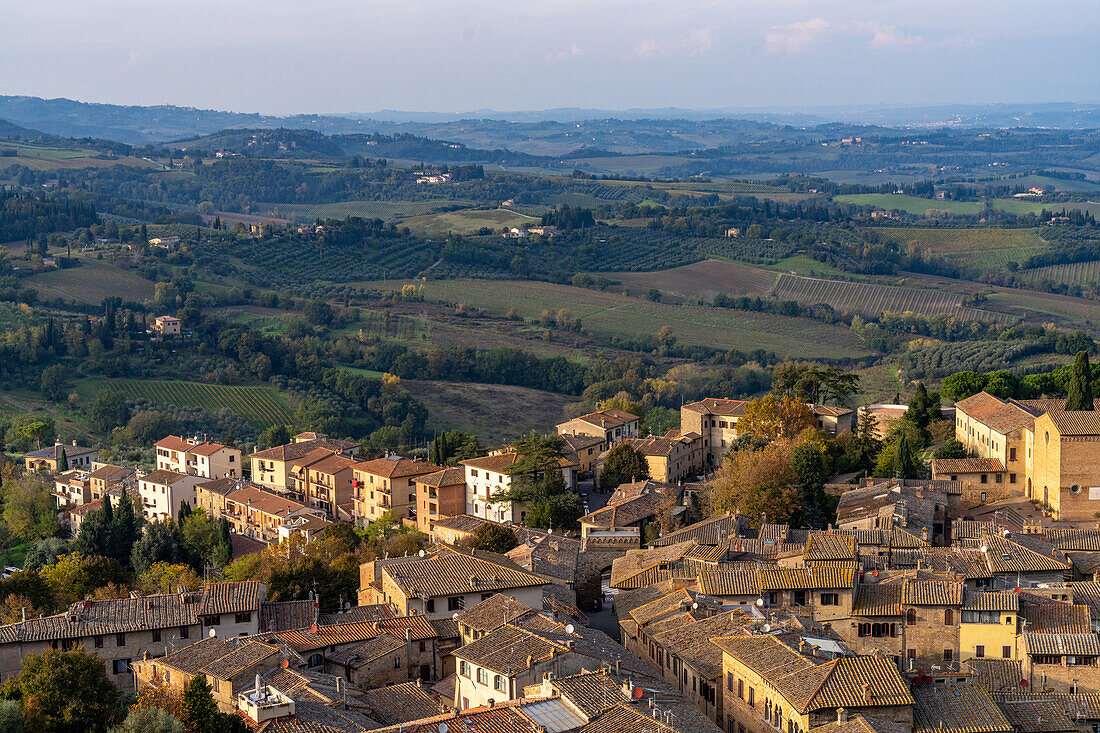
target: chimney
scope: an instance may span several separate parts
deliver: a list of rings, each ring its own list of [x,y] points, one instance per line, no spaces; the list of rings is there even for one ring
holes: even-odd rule
[[[804,655],[808,655],[810,644],[804,639],[800,639],[798,647],[799,654]]]
[[[260,698],[262,693],[261,678],[259,672],[255,676],[255,684],[257,702]]]
[[[618,675],[621,673],[621,661],[620,659],[616,659],[615,664],[615,674]]]
[[[336,677],[336,689],[337,693],[341,693],[344,688],[344,679],[341,677]]]
[[[837,708],[837,722],[842,724],[848,722],[848,711],[843,707]]]
[[[871,703],[873,696],[867,683],[864,683],[861,685],[863,693],[863,696],[865,703]]]
[[[22,607],[22,621],[25,623],[27,619],[27,611],[26,607]]]

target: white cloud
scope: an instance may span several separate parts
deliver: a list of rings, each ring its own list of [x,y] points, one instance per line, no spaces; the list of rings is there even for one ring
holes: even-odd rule
[[[804,21],[800,21],[781,26],[775,26],[765,31],[765,44],[769,52],[795,54],[810,51],[826,38],[835,39],[842,38],[865,43],[867,48],[873,50],[884,50],[922,45],[925,40],[922,36],[905,33],[894,25],[877,21],[858,21],[842,23],[835,23],[822,18],[814,18]]]
[[[125,70],[133,69],[142,65],[151,58],[151,53],[147,50],[140,51],[132,50],[124,61],[120,65],[120,69]]]
[[[577,43],[573,42],[568,49],[554,53],[547,53],[544,60],[548,63],[552,63],[557,61],[561,61],[567,58],[582,56],[583,52]]]
[[[714,29],[710,27],[702,27],[689,30],[679,36],[660,40],[650,37],[637,42],[631,55],[634,58],[652,58],[674,54],[694,57],[708,52],[714,46]]]
[[[835,27],[832,23],[822,18],[814,18],[809,20],[796,22],[783,26],[777,26],[770,29],[765,33],[765,44],[768,50],[774,53],[784,52],[789,53],[797,53],[805,51],[814,46],[821,37],[833,31]]]

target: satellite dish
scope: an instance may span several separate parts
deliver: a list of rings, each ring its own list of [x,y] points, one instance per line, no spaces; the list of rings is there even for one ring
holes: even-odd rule
[[[452,615],[452,619],[457,620],[459,614],[458,612],[454,612]]]
[[[770,632],[771,628],[770,624],[764,624],[762,628],[762,630],[766,633]]]
[[[212,628],[209,630],[209,634],[208,634],[210,638],[215,638],[216,636],[216,629]]]
[[[694,610],[698,609],[699,605],[696,601],[692,605],[693,610]]]
[[[981,553],[986,553],[990,550],[989,549],[987,545],[983,545],[979,548]]]
[[[764,599],[762,598],[758,598],[755,603],[758,607],[763,607],[764,605]]]
[[[636,687],[633,692],[633,696],[637,699],[641,699],[643,697],[644,691],[641,687]]]
[[[446,723],[441,723],[438,729],[439,733],[448,733],[449,728]]]
[[[423,549],[421,549],[418,554],[420,558],[421,557],[425,557],[426,555],[426,551]]]
[[[570,635],[571,635],[575,632],[575,628],[573,624],[568,624],[565,628],[565,632]]]
[[[344,609],[347,610],[351,608],[351,604],[349,601],[345,601],[344,605]]]

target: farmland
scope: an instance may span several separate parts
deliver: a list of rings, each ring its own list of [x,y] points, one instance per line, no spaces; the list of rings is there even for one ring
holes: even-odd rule
[[[154,404],[201,408],[209,413],[224,409],[245,419],[260,429],[277,424],[293,424],[293,419],[287,399],[269,385],[221,385],[172,380],[102,379],[87,379],[78,386],[78,393],[91,394],[108,387],[117,388],[127,399],[147,401]]]
[[[396,221],[403,218],[427,215],[435,212],[471,205],[473,202],[441,199],[420,201],[349,201],[311,205],[279,204],[261,204],[260,206],[274,213],[289,216],[295,216],[302,220],[309,220],[355,216],[366,218],[378,218],[388,221]]]
[[[545,311],[555,313],[564,308],[581,320],[584,330],[596,337],[614,341],[618,339],[653,339],[661,326],[668,325],[681,344],[747,351],[763,349],[785,357],[841,359],[868,355],[857,335],[845,328],[826,325],[812,320],[697,306],[677,306],[650,302],[617,294],[538,282],[462,280],[428,282],[425,289],[426,299],[450,303],[462,303],[502,316],[513,308],[522,319],[536,319]],[[383,284],[376,281],[362,284],[369,288],[380,288]],[[399,288],[401,283],[391,283],[389,289]]]
[[[80,267],[55,270],[32,276],[26,280],[27,285],[37,291],[42,299],[58,299],[90,304],[100,304],[105,297],[120,296],[129,301],[141,301],[153,296],[153,283],[137,274],[98,260],[84,259]]]
[[[683,301],[694,299],[712,300],[716,294],[739,295],[765,295],[771,290],[776,278],[775,272],[748,266],[710,259],[702,262],[657,272],[627,273],[623,272],[599,273],[605,277],[624,284],[631,295],[644,297],[650,288],[657,288],[664,295]]]
[[[884,312],[912,312],[927,315],[955,312],[962,300],[962,295],[944,292],[855,282],[834,281],[783,274],[778,279],[774,293],[779,300],[793,300],[806,305],[826,303],[838,311],[856,312],[876,316]]]
[[[961,266],[983,270],[1003,268],[1010,261],[1021,263],[1033,255],[1045,251],[1048,247],[1034,229],[1003,229],[929,228],[906,227],[902,228],[882,228],[874,230],[886,240],[917,247],[925,253],[943,257]]]
[[[1056,265],[1020,271],[1017,276],[1031,283],[1049,282],[1086,287],[1095,287],[1100,284],[1100,261],[1090,261]]]
[[[401,380],[402,387],[433,406],[430,425],[434,430],[457,429],[477,435],[483,442],[495,443],[512,440],[534,430],[541,432],[554,432],[554,426],[562,420],[564,408],[573,398],[544,391],[515,386],[419,380]],[[531,409],[536,404],[539,409]]]
[[[834,200],[840,203],[868,206],[872,206],[887,210],[899,210],[916,215],[924,215],[927,210],[937,210],[948,211],[954,214],[979,214],[986,208],[982,202],[965,202],[945,200],[935,200],[901,194],[873,194],[852,194],[835,196]]]
[[[522,224],[536,224],[540,221],[538,217],[526,215],[507,209],[484,210],[480,209],[471,209],[467,210],[450,211],[411,217],[403,220],[401,223],[413,230],[432,237],[444,236],[449,232],[464,234],[476,233],[482,226],[497,232],[503,227],[517,227]]]

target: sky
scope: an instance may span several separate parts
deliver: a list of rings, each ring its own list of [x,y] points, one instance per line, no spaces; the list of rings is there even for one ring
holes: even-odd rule
[[[0,93],[122,104],[165,104],[268,114],[369,112],[384,109],[447,112],[565,108],[801,109],[841,105],[915,105],[1004,102],[1100,102],[1100,2],[1089,0],[419,0],[0,0],[0,23],[6,30],[0,50]]]

